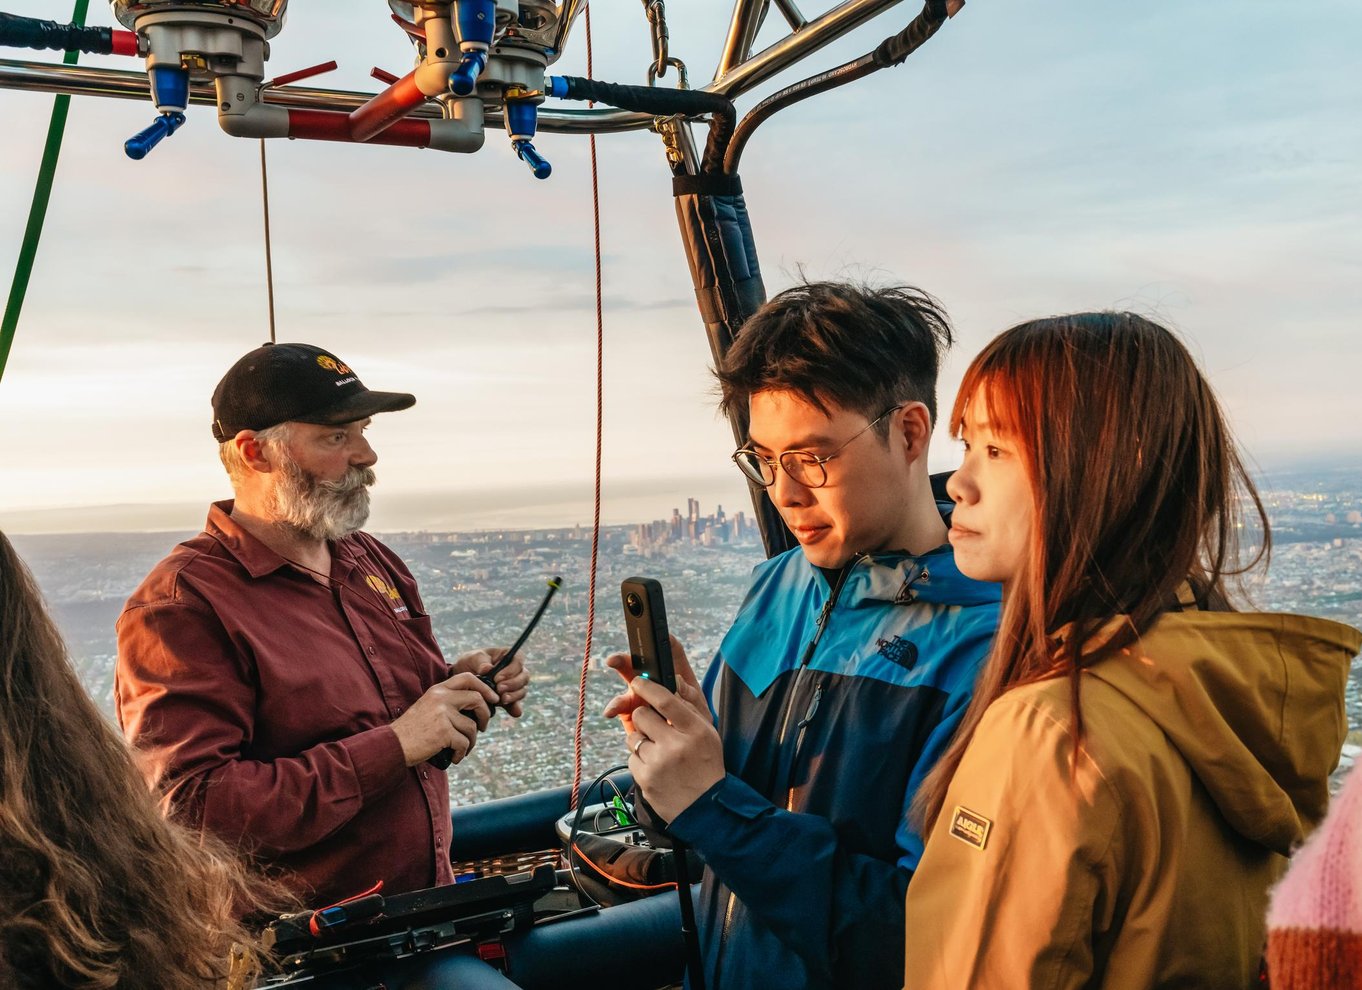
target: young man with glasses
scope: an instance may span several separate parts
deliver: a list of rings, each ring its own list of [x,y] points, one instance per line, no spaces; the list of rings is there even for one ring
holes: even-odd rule
[[[631,770],[648,805],[707,862],[698,913],[707,987],[897,988],[902,982],[903,898],[923,845],[906,816],[918,784],[944,749],[965,708],[998,620],[999,589],[961,576],[946,538],[949,506],[935,503],[927,466],[939,355],[952,341],[947,319],[933,299],[913,289],[818,283],[798,286],[773,298],[747,322],[718,372],[724,410],[746,407],[750,415],[748,442],[732,456],[748,480],[765,488],[800,546],[761,565],[701,689],[683,656],[678,656],[678,694],[638,679],[606,709],[624,718]],[[627,657],[608,661],[622,672]]]

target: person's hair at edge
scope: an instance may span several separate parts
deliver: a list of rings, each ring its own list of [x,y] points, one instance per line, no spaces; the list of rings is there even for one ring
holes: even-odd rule
[[[165,990],[215,985],[233,972],[248,978],[258,971],[262,959],[257,940],[236,919],[248,911],[286,906],[266,881],[250,878],[220,845],[162,818],[124,743],[83,690],[33,578],[4,534],[0,534],[0,809],[0,986],[105,988],[129,986]]]
[[[986,707],[1012,687],[1055,676],[1067,677],[1072,692],[1075,753],[1081,741],[1080,670],[1134,641],[1177,601],[1179,589],[1187,582],[1202,608],[1230,609],[1228,580],[1242,575],[1269,557],[1270,531],[1263,505],[1240,457],[1215,394],[1184,345],[1171,331],[1134,313],[1079,313],[1023,323],[996,337],[968,367],[951,413],[950,430],[958,438],[968,403],[982,394],[992,430],[1014,440],[1032,485],[1033,519],[1029,551],[1020,576],[1009,586],[994,644],[956,738],[919,789],[912,816],[927,830],[938,820],[947,789]],[[1241,563],[1239,527],[1248,503],[1257,515],[1260,541],[1247,563]],[[1128,617],[1114,637],[1104,640],[1093,636],[1116,615]]]
[[[940,356],[954,341],[948,318],[940,303],[922,290],[906,286],[877,288],[857,283],[823,281],[801,283],[772,297],[747,320],[715,373],[719,385],[722,412],[744,412],[751,395],[764,391],[791,391],[827,414],[831,403],[873,419],[898,402],[921,401],[936,422],[936,382]],[[882,438],[888,434],[889,423],[881,422],[875,429]]]

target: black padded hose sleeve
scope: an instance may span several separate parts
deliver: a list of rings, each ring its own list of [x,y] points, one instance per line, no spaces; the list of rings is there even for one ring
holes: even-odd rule
[[[883,68],[872,53],[801,81],[771,95],[759,103],[739,122],[725,152],[723,172],[730,175],[736,174],[743,150],[756,128],[776,113],[806,99],[857,80]]]
[[[776,113],[803,100],[857,80],[878,70],[900,64],[936,33],[949,17],[963,5],[963,0],[927,0],[922,10],[903,31],[886,39],[873,51],[862,57],[784,88],[761,101],[739,123],[725,153],[724,171],[727,175],[736,173],[745,145],[759,126]]]
[[[113,50],[113,33],[110,27],[85,27],[0,12],[0,46],[63,51],[77,51],[96,54],[111,54]]]
[[[923,10],[903,31],[884,40],[873,52],[874,61],[880,68],[898,65],[935,34],[948,18],[948,3],[944,0],[927,0]]]
[[[736,110],[732,102],[723,96],[696,90],[683,90],[609,83],[578,77],[563,77],[569,99],[592,100],[625,110],[648,113],[660,116],[678,115],[712,114],[712,124],[702,164],[704,172],[717,172],[721,169],[724,155],[736,124]]]

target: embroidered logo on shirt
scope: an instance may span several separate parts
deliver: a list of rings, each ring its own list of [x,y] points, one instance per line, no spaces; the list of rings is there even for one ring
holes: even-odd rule
[[[388,584],[384,579],[377,575],[370,574],[366,576],[366,582],[370,587],[388,600],[395,613],[403,613],[408,611],[407,607],[401,598],[400,594],[396,588]]]
[[[988,818],[957,805],[953,810],[950,831],[951,835],[980,850],[984,850],[993,823]]]
[[[895,635],[891,640],[877,639],[878,653],[891,662],[907,670],[911,670],[915,664],[918,657],[918,647],[913,643]]]

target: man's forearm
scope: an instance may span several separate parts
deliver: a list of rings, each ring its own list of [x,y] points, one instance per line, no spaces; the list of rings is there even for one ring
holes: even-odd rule
[[[169,766],[162,782],[174,814],[227,840],[239,840],[256,855],[275,858],[315,845],[349,823],[363,807],[395,786],[407,771],[400,746],[390,726],[366,730],[348,738],[315,746],[298,756],[266,761],[235,759],[213,765]]]

